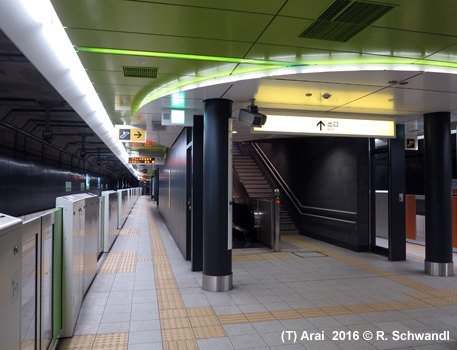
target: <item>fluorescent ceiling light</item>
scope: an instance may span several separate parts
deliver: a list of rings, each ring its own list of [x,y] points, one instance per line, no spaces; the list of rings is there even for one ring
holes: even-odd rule
[[[116,145],[114,127],[93,86],[50,1],[46,0],[0,0],[0,28],[67,102],[131,172],[135,175],[133,167],[128,164],[128,155],[124,147]]]
[[[171,116],[170,120],[171,124],[181,125],[185,123],[185,111],[183,110],[171,110]]]
[[[312,134],[316,135],[349,136],[378,137],[387,137],[391,138],[395,137],[395,124],[394,120],[346,118],[339,118],[329,117],[321,118],[301,116],[267,115],[267,122],[261,127],[253,127],[254,132],[274,134],[278,133],[287,134]]]

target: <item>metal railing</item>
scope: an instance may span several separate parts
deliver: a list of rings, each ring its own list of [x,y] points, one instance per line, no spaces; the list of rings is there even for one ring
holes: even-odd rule
[[[328,216],[313,214],[305,212],[304,210],[314,210],[323,211],[340,214],[353,215],[357,215],[357,212],[345,211],[326,208],[321,208],[308,206],[304,206],[295,195],[288,185],[271,162],[257,143],[252,143],[253,148],[257,154],[269,171],[273,177],[280,188],[282,193],[287,197],[289,201],[295,208],[300,215],[341,222],[352,224],[356,224],[356,220],[346,220]]]

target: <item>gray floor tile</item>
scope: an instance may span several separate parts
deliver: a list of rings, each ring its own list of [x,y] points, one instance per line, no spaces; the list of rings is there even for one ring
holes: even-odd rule
[[[162,340],[161,331],[157,330],[151,330],[147,331],[131,331],[129,335],[129,346],[134,344],[151,343],[161,342]]]
[[[107,333],[118,333],[129,332],[130,322],[113,322],[111,323],[101,323],[98,329],[98,333],[100,334]]]

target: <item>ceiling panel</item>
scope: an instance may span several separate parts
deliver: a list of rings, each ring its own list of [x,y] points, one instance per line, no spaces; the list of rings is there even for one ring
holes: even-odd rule
[[[318,1],[302,0],[289,0],[281,11],[279,15],[282,16],[298,17],[301,18],[314,19],[318,17],[334,0],[322,0]]]
[[[428,60],[440,61],[445,62],[457,62],[457,44],[454,44],[440,51],[428,56],[427,59]]]
[[[253,0],[245,1],[237,0],[233,1],[221,0],[167,0],[167,4],[174,4],[187,6],[212,8],[217,9],[221,9],[237,11],[242,11],[260,13],[275,14],[280,8],[285,1],[286,0]],[[146,2],[158,2],[153,0],[140,0]]]
[[[432,90],[436,91],[451,92],[457,92],[457,74],[433,73],[426,73],[407,79],[408,85],[400,86],[395,86],[399,88],[412,89]]]
[[[386,87],[390,85],[389,81],[401,81],[416,76],[422,73],[418,72],[387,71],[351,71],[349,72],[339,72],[317,73],[302,74],[279,76],[263,79],[289,80],[322,82],[346,84]]]
[[[91,28],[101,30],[112,30],[139,33],[162,34],[173,36],[180,36],[245,41],[254,41],[260,34],[271,19],[271,15],[231,11],[225,11],[202,8],[182,6],[177,6],[160,3],[102,0],[95,1],[91,0],[79,1],[54,0],[53,3],[62,22],[68,28]]]
[[[258,103],[265,102],[272,103],[289,104],[295,106],[303,106],[304,109],[308,109],[313,106],[320,107],[337,107],[376,91],[380,87],[337,84],[330,83],[312,82],[286,81],[262,79],[257,92],[254,97]],[[332,96],[327,99],[322,96],[327,93]],[[311,97],[306,95],[311,93]]]
[[[387,88],[379,92],[375,93],[358,100],[345,105],[346,108],[377,109],[391,110],[397,112],[406,111],[417,112],[417,114],[421,114],[445,110],[452,110],[457,108],[457,93],[440,92],[419,90],[396,88]]]
[[[192,76],[210,76],[221,72],[221,70],[231,72],[236,65],[235,63],[231,63],[208,61],[191,60],[167,58],[156,58],[139,56],[121,55],[94,53],[79,52],[79,56],[86,70],[93,71],[107,71],[107,73],[122,74],[122,66],[153,67],[158,67],[158,74],[163,75],[168,74],[172,75],[171,80],[176,76],[181,76],[185,75]],[[146,61],[144,65],[138,64],[136,60],[141,60]]]
[[[186,37],[180,37],[165,35],[161,35],[134,33],[128,33],[67,28],[67,32],[73,44],[77,46],[101,48],[121,48],[125,50],[134,50],[173,53],[203,55],[241,58],[246,52],[252,44],[251,43]]]
[[[424,1],[410,0],[387,0],[382,2],[399,5],[397,8],[391,11],[384,17],[378,20],[374,25],[411,31],[425,32],[453,36],[457,40],[457,22],[451,19],[449,15],[457,12],[457,2],[454,0]]]
[[[263,34],[258,43],[280,45],[343,51],[357,53],[357,54],[366,53],[374,54],[384,56],[390,56],[414,58],[421,58],[451,45],[455,43],[456,38],[415,32],[401,31],[372,27],[366,29],[362,32],[346,43],[333,42],[329,41],[299,38],[298,35],[313,21],[304,19],[277,17]]]

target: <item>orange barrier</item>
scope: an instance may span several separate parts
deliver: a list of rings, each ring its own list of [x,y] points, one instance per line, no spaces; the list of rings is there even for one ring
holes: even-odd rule
[[[405,203],[406,219],[406,238],[415,240],[416,238],[416,204],[415,200],[416,200],[415,195],[406,195]]]

